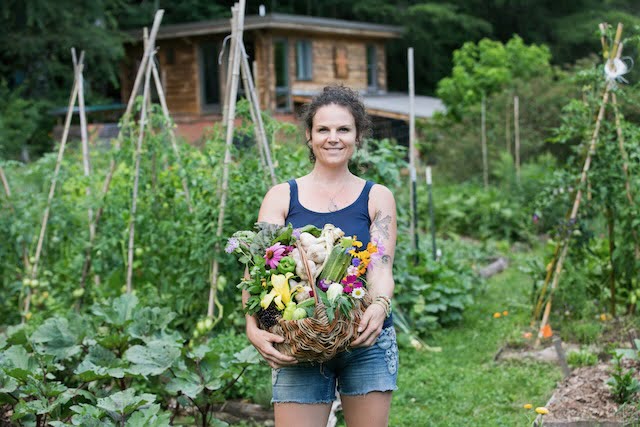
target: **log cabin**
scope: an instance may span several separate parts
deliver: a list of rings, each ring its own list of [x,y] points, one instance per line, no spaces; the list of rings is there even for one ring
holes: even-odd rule
[[[386,44],[400,38],[402,34],[402,27],[307,16],[274,13],[261,16],[245,16],[243,41],[252,68],[261,108],[281,118],[293,120],[292,114],[298,106],[308,101],[327,84],[342,83],[357,90],[364,95],[365,104],[373,116],[404,122],[408,119],[408,99],[406,95],[388,94],[387,86]],[[222,109],[226,79],[229,44],[224,39],[232,32],[229,18],[206,21],[161,26],[157,36],[157,62],[169,109],[181,134],[191,141],[198,138],[203,126],[219,119]],[[129,32],[132,41],[125,45],[125,60],[121,67],[121,96],[123,103],[128,99],[143,52],[142,30]],[[435,98],[417,99],[418,118],[423,110],[425,118],[442,107]],[[421,108],[421,102],[429,103],[428,108]],[[380,123],[383,128],[389,128],[389,123]],[[376,137],[386,137],[394,135],[380,134]],[[240,83],[239,97],[243,90]]]

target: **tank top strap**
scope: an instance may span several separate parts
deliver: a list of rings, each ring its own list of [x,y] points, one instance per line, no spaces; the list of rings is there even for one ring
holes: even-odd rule
[[[362,197],[361,203],[364,202],[364,206],[367,211],[368,211],[369,194],[370,194],[371,188],[376,184],[372,181],[367,180],[365,184],[364,188],[361,194],[361,199]]]
[[[288,181],[288,182],[290,189],[289,213],[293,212],[293,211],[298,204],[299,206],[298,193],[298,188],[297,183],[295,179],[292,179]]]

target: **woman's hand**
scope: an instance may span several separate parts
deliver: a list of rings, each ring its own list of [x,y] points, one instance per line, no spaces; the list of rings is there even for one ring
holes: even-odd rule
[[[351,343],[351,347],[370,347],[375,343],[382,330],[382,328],[386,315],[384,308],[379,304],[371,304],[365,311],[361,319],[358,329],[360,336]]]
[[[285,355],[274,348],[273,343],[280,343],[284,341],[283,337],[276,335],[264,330],[260,329],[256,326],[247,326],[246,332],[249,340],[272,368],[278,368],[284,366],[297,364],[297,361],[294,357]]]

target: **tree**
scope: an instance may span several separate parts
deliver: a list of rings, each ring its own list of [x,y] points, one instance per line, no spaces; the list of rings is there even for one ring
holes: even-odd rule
[[[468,42],[454,52],[453,63],[453,68],[450,76],[443,79],[438,83],[437,95],[443,100],[448,110],[453,116],[460,117],[465,110],[481,101],[482,97],[490,95],[510,85],[517,79],[528,79],[534,76],[542,76],[550,74],[552,70],[550,63],[551,55],[548,47],[541,45],[531,45],[527,46],[519,36],[515,36],[505,45],[498,41],[484,39],[477,43]]]

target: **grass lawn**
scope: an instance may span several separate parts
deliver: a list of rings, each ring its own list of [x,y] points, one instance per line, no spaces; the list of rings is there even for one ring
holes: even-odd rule
[[[511,265],[507,270],[491,278],[476,298],[475,304],[466,311],[463,322],[456,327],[439,330],[428,341],[429,345],[442,347],[441,353],[401,349],[399,388],[394,394],[390,426],[528,426],[524,405],[528,403],[542,407],[550,397],[557,381],[561,379],[560,367],[548,364],[529,362],[494,362],[494,356],[510,335],[520,334],[529,323],[531,307],[527,299],[531,279],[517,269],[527,254],[513,254]],[[494,319],[493,313],[506,311],[509,315]]]

